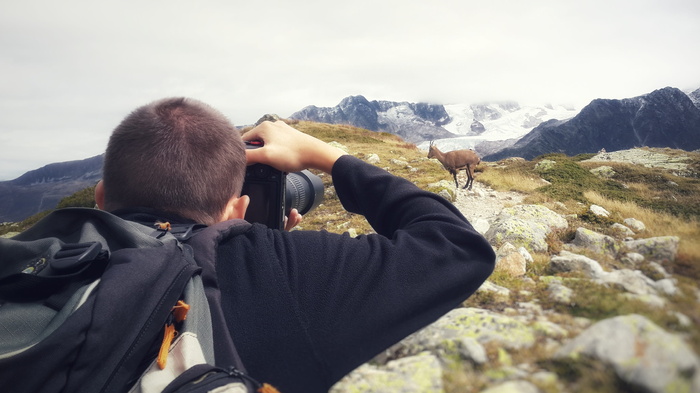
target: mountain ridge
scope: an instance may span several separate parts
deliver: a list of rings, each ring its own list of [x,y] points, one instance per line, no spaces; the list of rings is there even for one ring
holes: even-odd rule
[[[423,103],[416,103],[368,100],[362,95],[345,97],[337,106],[331,108],[325,107],[308,106],[292,114],[291,119],[312,121],[333,124],[347,124],[372,131],[392,133],[401,136],[405,141],[414,142],[437,137],[445,138],[457,136],[442,127],[449,120],[449,116],[442,105],[438,105]]]
[[[103,154],[85,159],[49,164],[37,169],[29,171],[17,178],[12,180],[0,182],[0,222],[14,222],[22,220],[41,211],[54,208],[61,199],[83,189],[93,186],[101,179],[102,173]]]
[[[685,93],[675,88],[667,87],[645,95],[623,99],[596,99],[579,111],[574,108],[558,105],[526,106],[513,101],[489,103],[439,105],[435,104],[369,100],[362,96],[348,96],[333,108],[321,108],[311,105],[293,114],[290,118],[335,124],[347,124],[369,130],[395,134],[425,150],[432,139],[444,151],[473,147],[486,160],[496,160],[510,156],[533,157],[544,153],[561,152],[572,155],[584,152],[597,152],[602,148],[611,151],[646,145],[664,147],[675,147],[687,150],[700,149],[700,89]],[[21,220],[42,210],[53,208],[60,199],[80,190],[94,185],[101,176],[102,154],[86,159],[52,164],[27,172],[14,180],[0,181],[0,222]]]
[[[484,156],[484,160],[491,161],[517,156],[527,159],[546,153],[563,153],[569,155],[584,153],[593,153],[603,149],[612,151],[644,146],[653,147],[667,147],[691,150],[700,148],[700,110],[687,94],[676,88],[666,87],[644,95],[625,99],[595,99],[573,118],[566,120],[549,120],[539,125],[512,145],[498,152]]]

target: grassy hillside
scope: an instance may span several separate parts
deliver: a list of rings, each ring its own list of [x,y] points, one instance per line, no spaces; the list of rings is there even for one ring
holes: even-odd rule
[[[560,154],[540,156],[530,161],[518,159],[508,159],[492,163],[484,162],[477,170],[477,180],[497,190],[516,191],[527,195],[525,202],[552,205],[557,201],[563,203],[566,209],[557,209],[564,213],[578,212],[582,225],[606,233],[608,222],[585,212],[588,204],[615,204],[618,214],[637,218],[647,223],[647,236],[677,235],[682,238],[678,269],[685,275],[700,279],[700,200],[697,196],[700,189],[700,153],[678,152],[674,153],[688,155],[693,159],[690,167],[696,171],[696,177],[680,177],[664,171],[628,164],[610,163],[616,173],[612,178],[602,179],[592,174],[589,170],[601,164],[581,162],[592,155],[569,157]],[[436,160],[427,160],[426,152],[392,134],[374,132],[349,126],[299,121],[290,121],[291,126],[325,141],[338,143],[351,154],[364,160],[374,153],[381,159],[376,165],[412,181],[421,188],[428,189],[428,185],[443,180],[452,181],[451,177]],[[371,228],[362,217],[344,211],[333,191],[330,177],[320,173],[327,191],[323,204],[305,217],[301,229],[323,229],[341,234],[352,227],[358,234],[373,232]],[[90,207],[95,205],[92,195],[94,188],[88,188],[62,200],[58,207],[77,206]],[[0,225],[0,234],[21,231],[34,223],[48,212],[42,212],[20,223]],[[571,233],[561,233],[553,242],[570,240]],[[557,161],[551,166],[539,164],[553,159]]]
[[[666,149],[655,149],[666,154],[687,156],[691,176],[677,176],[670,171],[623,163],[604,163],[613,170],[603,177],[590,172],[604,164],[585,161],[592,155],[569,157],[560,154],[540,156],[530,161],[516,158],[481,163],[475,180],[498,191],[514,191],[524,195],[524,204],[542,204],[567,217],[569,229],[553,233],[548,239],[549,250],[542,254],[533,254],[534,262],[527,266],[526,279],[497,272],[489,280],[495,284],[509,289],[513,295],[506,301],[496,299],[487,292],[479,292],[466,301],[464,305],[502,313],[517,302],[535,302],[553,315],[553,322],[567,328],[575,326],[578,316],[595,321],[618,315],[635,313],[645,316],[667,331],[681,334],[700,354],[700,308],[697,297],[697,289],[700,278],[700,200],[697,196],[700,189],[700,154]],[[619,238],[609,225],[631,216],[645,223],[644,237],[673,235],[681,238],[677,259],[662,266],[677,279],[681,295],[671,297],[665,309],[655,309],[640,301],[618,296],[619,290],[583,280],[570,273],[562,275],[575,294],[570,305],[553,303],[547,296],[547,282],[539,278],[552,274],[547,270],[551,257],[561,251],[573,238],[576,228],[582,227]],[[426,159],[427,153],[391,134],[373,132],[348,126],[292,121],[291,126],[327,142],[339,144],[351,154],[366,161],[375,153],[379,160],[376,165],[413,182],[420,187],[438,192],[441,187],[428,186],[444,179],[447,189],[453,189],[452,178],[437,161]],[[568,369],[560,364],[551,364],[544,343],[527,350],[510,352],[504,360],[502,350],[494,346],[487,346],[489,363],[479,368],[457,362],[444,372],[445,392],[478,392],[488,386],[488,375],[498,369],[498,364],[528,362],[556,372],[572,391],[587,392],[616,392],[617,382],[610,372],[597,364]],[[324,229],[330,232],[361,234],[372,233],[372,229],[363,217],[345,212],[335,194],[329,176],[320,174],[327,189],[323,204],[305,217],[300,229]],[[88,189],[62,201],[62,206],[93,206],[92,190]],[[31,225],[46,212],[18,224],[0,226],[0,234],[10,231],[16,232]],[[589,213],[590,204],[605,206],[612,214],[608,219]],[[621,268],[621,261],[610,258],[598,260],[606,270]],[[691,319],[691,326],[681,326],[671,312],[681,312]],[[640,270],[652,277],[654,273],[649,265],[641,265]]]

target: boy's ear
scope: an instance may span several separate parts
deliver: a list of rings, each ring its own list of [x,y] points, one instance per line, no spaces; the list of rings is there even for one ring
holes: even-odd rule
[[[103,182],[101,179],[97,184],[95,188],[94,196],[97,206],[100,210],[104,210],[104,187]]]
[[[232,197],[227,204],[223,215],[222,216],[222,221],[234,219],[244,219],[250,200],[248,195],[242,195],[238,197]]]

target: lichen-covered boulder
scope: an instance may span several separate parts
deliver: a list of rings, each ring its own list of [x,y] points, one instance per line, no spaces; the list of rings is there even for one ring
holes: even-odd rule
[[[601,167],[597,167],[590,170],[591,173],[601,178],[608,179],[614,177],[616,174],[612,167],[608,166],[599,166]]]
[[[506,242],[510,243],[518,247],[523,247],[532,252],[546,252],[548,248],[547,235],[554,230],[568,228],[568,222],[560,215],[544,206],[538,205],[517,205],[502,210],[485,235],[491,244],[498,246]]]
[[[541,172],[545,172],[552,169],[556,164],[556,162],[552,160],[544,159],[540,161],[535,165],[535,170]]]
[[[454,183],[450,182],[446,180],[440,180],[440,181],[433,183],[428,184],[426,188],[427,190],[435,193],[452,202],[456,201],[456,192],[454,187]]]
[[[403,358],[389,362],[385,365],[379,366],[364,364],[342,379],[331,388],[329,393],[443,393],[442,368],[437,358],[429,353],[423,353],[418,355]]]
[[[600,264],[596,261],[585,256],[565,251],[561,251],[559,255],[552,257],[550,261],[550,270],[556,273],[561,272],[580,272],[589,278],[599,278],[603,276],[605,272]]]
[[[700,361],[687,344],[680,338],[665,331],[643,316],[633,314],[603,320],[593,325],[561,348],[555,355],[555,359],[567,362],[574,361],[584,356],[595,361],[599,361],[613,368],[617,376],[635,391],[655,392],[700,392]]]
[[[572,244],[577,247],[583,248],[598,254],[603,254],[615,257],[621,247],[613,237],[601,234],[591,230],[581,227],[579,227],[576,231]]]
[[[535,336],[532,328],[520,321],[511,317],[485,310],[474,308],[458,308],[451,311],[434,323],[405,339],[402,343],[404,349],[413,345],[420,345],[424,347],[431,341],[440,340],[453,340],[459,338],[472,338],[481,344],[495,342],[508,349],[517,349],[533,347],[535,340]],[[415,353],[416,349],[411,349],[410,353]]]
[[[627,251],[637,253],[643,255],[647,260],[660,262],[665,261],[674,261],[678,251],[680,238],[676,236],[662,236],[635,240],[625,241],[624,246]]]

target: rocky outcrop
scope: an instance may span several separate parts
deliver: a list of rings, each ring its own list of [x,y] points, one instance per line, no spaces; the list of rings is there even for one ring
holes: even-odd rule
[[[649,168],[656,168],[665,170],[677,176],[682,176],[693,177],[697,175],[694,168],[690,165],[693,161],[688,155],[668,154],[661,151],[654,151],[647,149],[629,149],[610,152],[600,152],[591,158],[583,161],[596,163],[623,162],[643,166]],[[591,170],[591,171],[597,174],[607,177],[611,177],[615,174],[611,167],[602,166]],[[697,134],[700,136],[700,126]],[[686,149],[690,149],[689,145]]]
[[[468,135],[480,135],[486,131],[486,129],[484,125],[480,122],[478,120],[474,119],[470,126],[470,134]]]
[[[347,377],[334,388],[333,393],[358,392],[444,392],[434,378],[441,373],[447,373],[458,364],[474,371],[473,377],[482,380],[480,393],[569,391],[565,381],[543,363],[515,363],[513,354],[546,353],[553,364],[564,364],[565,369],[593,367],[611,374],[621,391],[670,392],[700,392],[700,360],[684,337],[665,330],[647,318],[636,314],[625,314],[594,321],[559,314],[550,307],[552,303],[566,310],[595,299],[582,298],[578,292],[582,286],[608,289],[609,302],[633,301],[677,321],[678,325],[690,330],[694,321],[683,313],[669,309],[669,300],[684,295],[678,281],[662,267],[676,258],[680,240],[676,237],[643,237],[647,226],[636,218],[625,218],[613,236],[585,228],[577,228],[570,242],[559,252],[550,257],[542,275],[533,280],[526,273],[533,263],[532,252],[542,257],[547,252],[546,232],[568,228],[568,222],[563,216],[543,206],[535,205],[518,205],[502,209],[500,214],[480,217],[488,228],[486,233],[497,253],[496,273],[511,279],[516,288],[508,288],[487,280],[474,296],[493,306],[493,310],[470,307],[456,308],[434,323],[411,335]],[[619,217],[603,207],[592,209],[610,217]],[[477,191],[472,192],[473,201],[480,197]],[[420,372],[413,368],[417,363],[424,369]],[[532,295],[538,291],[545,296],[538,298]],[[700,300],[700,290],[696,289],[696,297]]]
[[[547,235],[554,230],[568,228],[568,223],[564,218],[546,207],[539,205],[518,205],[513,207],[504,209],[490,227],[485,236],[491,243],[498,246],[505,242],[509,242],[515,246],[521,246],[530,251],[537,252],[546,252],[548,248],[547,239]]]

